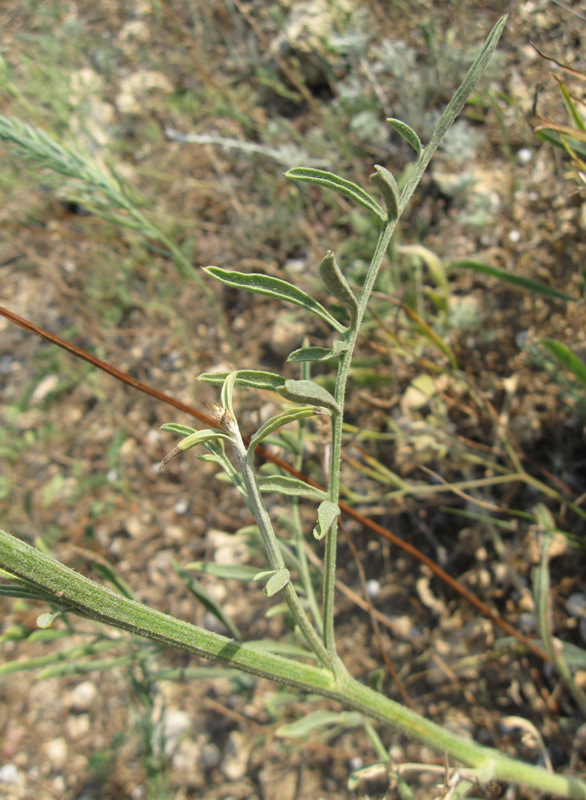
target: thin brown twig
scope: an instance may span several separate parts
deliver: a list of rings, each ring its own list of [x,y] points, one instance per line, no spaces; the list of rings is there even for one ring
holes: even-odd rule
[[[345,503],[339,502],[341,511],[376,534],[388,540],[420,563],[425,565],[441,580],[505,633],[514,638],[542,661],[550,662],[550,658],[545,652],[503,619],[494,611],[447,573],[432,560],[412,545]],[[190,415],[209,426],[218,427],[217,423],[209,416],[169,395],[165,394],[100,360],[78,347],[48,332],[31,322],[0,306],[0,315],[26,330],[64,349],[127,384]],[[261,457],[310,485],[323,490],[319,484],[295,469],[285,461],[259,446],[256,451]]]

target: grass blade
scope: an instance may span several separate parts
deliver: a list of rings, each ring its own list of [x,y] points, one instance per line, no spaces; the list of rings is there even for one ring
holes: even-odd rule
[[[527,290],[553,298],[569,301],[575,301],[578,299],[549,286],[541,281],[514,274],[498,268],[469,259],[455,261],[450,263],[448,268],[463,269],[468,269],[478,273],[487,275]]]

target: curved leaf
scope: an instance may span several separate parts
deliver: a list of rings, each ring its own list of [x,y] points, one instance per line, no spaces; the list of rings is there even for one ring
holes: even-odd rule
[[[310,168],[293,168],[284,173],[286,177],[324,187],[330,189],[343,196],[352,200],[373,214],[379,221],[384,222],[386,218],[385,212],[373,198],[363,189],[354,183],[329,172]]]
[[[358,311],[358,302],[339,266],[334,254],[330,249],[322,260],[319,267],[320,275],[325,286],[331,294],[343,303],[350,311],[353,319]]]
[[[422,144],[416,132],[408,125],[400,120],[393,118],[387,118],[386,121],[395,131],[401,135],[404,140],[408,142],[410,146],[414,149],[418,157],[420,156],[423,149]]]
[[[251,438],[248,450],[249,453],[253,451],[260,442],[276,430],[294,421],[314,415],[313,408],[297,408],[289,409],[271,418],[261,426]]]
[[[337,414],[341,413],[340,407],[333,396],[323,387],[313,381],[307,380],[286,380],[284,385],[278,389],[279,393],[293,402],[303,403],[325,408]]]
[[[164,457],[159,466],[159,471],[162,471],[169,462],[185,451],[197,445],[206,443],[211,440],[224,439],[229,440],[229,436],[215,429],[205,429],[196,431],[179,442],[177,446]]]
[[[283,568],[273,573],[263,590],[263,594],[267,597],[271,597],[280,591],[289,583],[291,578],[290,572],[287,568]]]
[[[308,311],[313,313],[341,333],[345,331],[345,327],[340,323],[318,302],[294,285],[275,277],[258,273],[243,273],[226,270],[213,266],[204,267],[204,271],[232,288],[250,291],[279,299],[285,302],[289,302],[303,308]]]
[[[314,537],[319,540],[327,534],[331,528],[335,520],[340,514],[340,509],[337,503],[329,500],[324,500],[318,508],[318,522],[313,531]]]
[[[375,173],[371,175],[369,180],[377,189],[383,198],[387,211],[389,220],[395,220],[399,217],[400,193],[396,181],[392,174],[385,168],[379,165],[374,165]]]

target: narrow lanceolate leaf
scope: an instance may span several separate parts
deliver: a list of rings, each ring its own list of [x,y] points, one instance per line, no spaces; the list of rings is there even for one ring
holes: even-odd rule
[[[358,303],[355,296],[352,291],[336,260],[334,253],[330,250],[322,260],[319,267],[320,276],[325,286],[332,295],[342,302],[345,306],[349,308],[352,316],[354,317],[358,310]]]
[[[467,259],[452,262],[447,266],[450,268],[462,268],[467,269],[496,278],[507,283],[526,289],[533,292],[554,298],[570,301],[576,301],[578,297],[573,297],[554,288],[538,280],[529,278],[519,275],[479,262]]]
[[[175,423],[164,423],[159,429],[168,432],[177,433],[186,436],[196,432],[197,429],[195,429],[189,426],[182,425]]]
[[[384,211],[376,201],[361,187],[332,173],[316,169],[306,168],[293,168],[284,173],[286,177],[324,187],[330,189],[343,196],[352,200],[373,214],[379,221],[384,222],[386,218]]]
[[[334,353],[333,349],[320,347],[306,347],[293,351],[287,358],[287,362],[291,362],[324,361],[334,358],[337,354]]]
[[[251,388],[276,391],[285,384],[285,378],[275,373],[253,370],[239,370],[235,381],[236,385],[243,386]],[[198,380],[216,386],[222,386],[230,373],[226,371],[221,372],[209,373],[203,373],[198,376]]]
[[[329,531],[340,512],[339,506],[335,503],[325,499],[318,508],[318,522],[313,531],[314,537],[319,540],[325,536]]]
[[[296,402],[313,405],[325,408],[337,414],[341,414],[341,409],[333,396],[324,388],[315,382],[307,380],[286,380],[284,386],[278,389],[279,393],[283,395],[286,399]]]
[[[385,203],[387,210],[389,220],[396,220],[399,215],[400,193],[395,179],[391,173],[385,168],[379,165],[374,165],[376,172],[370,176],[370,181],[377,189],[381,195]]]
[[[541,339],[537,342],[542,344],[548,351],[553,358],[557,361],[560,366],[570,371],[575,378],[582,386],[586,386],[586,365],[565,345],[557,340],[549,339]]]
[[[162,471],[167,464],[183,452],[197,445],[206,443],[211,440],[224,439],[229,440],[229,436],[215,429],[203,429],[191,434],[182,440],[173,450],[169,452],[161,462],[158,471]]]
[[[314,347],[304,347],[294,351],[288,356],[287,361],[292,362],[321,361],[326,361],[330,359],[339,357],[348,350],[349,346],[347,342],[342,340],[334,340],[332,348]]]
[[[324,491],[311,486],[303,481],[292,477],[275,475],[277,476],[263,476],[258,478],[258,486],[262,492],[278,492],[285,495],[295,497],[302,497],[318,501],[322,501],[327,500],[327,495]]]
[[[314,409],[305,407],[303,408],[297,408],[289,409],[276,415],[265,422],[256,432],[251,438],[248,451],[249,453],[253,452],[257,445],[264,439],[276,430],[294,421],[314,415]]]
[[[210,266],[203,269],[208,273],[232,288],[245,290],[273,297],[299,306],[319,317],[339,332],[344,332],[344,326],[335,319],[322,305],[307,294],[292,284],[278,278],[258,273],[243,273],[225,270],[214,266]]]
[[[393,118],[387,118],[386,121],[395,131],[401,135],[404,140],[408,142],[410,146],[414,149],[419,158],[423,148],[420,140],[416,132],[408,125],[400,120]]]

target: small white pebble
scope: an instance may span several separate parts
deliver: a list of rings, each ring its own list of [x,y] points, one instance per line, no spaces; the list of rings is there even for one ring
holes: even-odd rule
[[[374,599],[379,595],[381,590],[381,586],[380,582],[374,579],[366,581],[366,590],[369,598]]]
[[[517,153],[517,159],[520,164],[526,164],[532,160],[533,154],[529,147],[525,147],[520,149]]]
[[[204,769],[213,769],[219,765],[221,758],[221,754],[219,748],[212,743],[202,745],[200,756],[201,762]]]
[[[525,346],[527,341],[528,331],[524,330],[517,333],[515,337],[515,342],[518,347],[521,348]]]
[[[184,515],[188,511],[189,505],[188,501],[185,499],[181,499],[175,504],[174,509],[175,514],[180,515]]]
[[[0,769],[0,784],[7,784],[16,783],[18,780],[18,769],[12,764],[4,764]]]
[[[519,242],[521,238],[521,234],[519,230],[515,229],[514,229],[509,232],[508,236],[509,240],[513,243],[517,243]]]
[[[118,480],[119,476],[116,470],[112,469],[107,472],[107,480],[111,483],[113,483]]]

